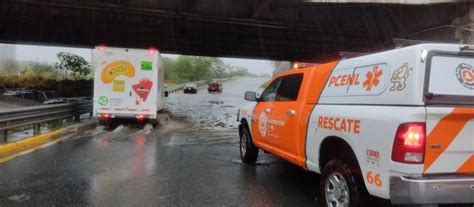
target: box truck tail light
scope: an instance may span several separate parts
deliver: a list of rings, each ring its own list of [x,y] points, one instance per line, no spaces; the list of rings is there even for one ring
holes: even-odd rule
[[[108,121],[110,118],[110,114],[101,114],[100,119],[103,121]]]
[[[100,44],[99,46],[99,50],[103,52],[106,52],[107,51],[107,47],[103,44]]]
[[[147,117],[147,116],[142,114],[138,114],[137,116],[136,114],[136,118],[138,121],[142,121],[146,119]]]
[[[405,163],[418,164],[422,164],[424,160],[424,155],[426,139],[426,127],[425,123],[406,123],[400,125],[397,130],[394,141],[392,152],[392,160],[398,162]]]
[[[153,47],[150,47],[148,51],[150,55],[152,55],[156,53],[157,51],[157,49]]]

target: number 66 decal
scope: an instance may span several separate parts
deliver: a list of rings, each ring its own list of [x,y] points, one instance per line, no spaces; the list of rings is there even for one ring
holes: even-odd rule
[[[375,174],[375,176],[374,176],[372,171],[369,171],[367,174],[367,181],[368,183],[373,185],[374,184],[378,187],[382,187],[382,182],[380,178],[380,173]]]

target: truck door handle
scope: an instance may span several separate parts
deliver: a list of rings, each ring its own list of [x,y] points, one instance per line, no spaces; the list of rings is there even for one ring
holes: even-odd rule
[[[269,108],[265,108],[264,111],[266,113],[270,113],[271,111],[271,109]]]
[[[287,113],[289,116],[292,116],[296,115],[296,110],[290,109],[292,110],[288,110]]]

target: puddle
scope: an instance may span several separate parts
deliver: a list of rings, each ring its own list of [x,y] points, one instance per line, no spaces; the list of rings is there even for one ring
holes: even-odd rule
[[[11,195],[13,196],[8,197],[8,199],[13,201],[20,202],[26,201],[30,199],[30,195],[29,197],[28,195],[23,193],[24,194],[15,195]]]
[[[221,104],[224,104],[224,101],[218,101],[212,100],[214,101],[208,101],[209,103],[214,104],[219,104],[217,105]]]
[[[169,141],[164,144],[171,145],[204,145],[202,144],[208,145],[231,144],[238,143],[238,133],[233,130],[223,130],[221,131],[213,129],[206,130],[202,129],[198,130],[196,129],[188,130],[176,131],[170,135]]]
[[[272,159],[266,159],[261,157],[263,156],[260,156],[256,163],[253,165],[258,166],[267,166],[275,164],[278,164],[278,160]],[[241,159],[225,159],[220,156],[215,156],[215,159],[220,161],[227,162],[244,165],[249,165],[242,162]]]

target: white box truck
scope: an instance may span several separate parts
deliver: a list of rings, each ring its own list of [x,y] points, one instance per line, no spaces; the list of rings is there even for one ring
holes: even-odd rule
[[[94,81],[93,116],[99,118],[99,124],[106,125],[117,119],[125,120],[123,119],[134,120],[140,122],[149,122],[156,125],[157,110],[162,109],[163,103],[164,67],[163,60],[157,50],[152,48],[148,49],[137,49],[113,48],[102,46],[97,46],[92,53],[92,64],[95,72]]]

